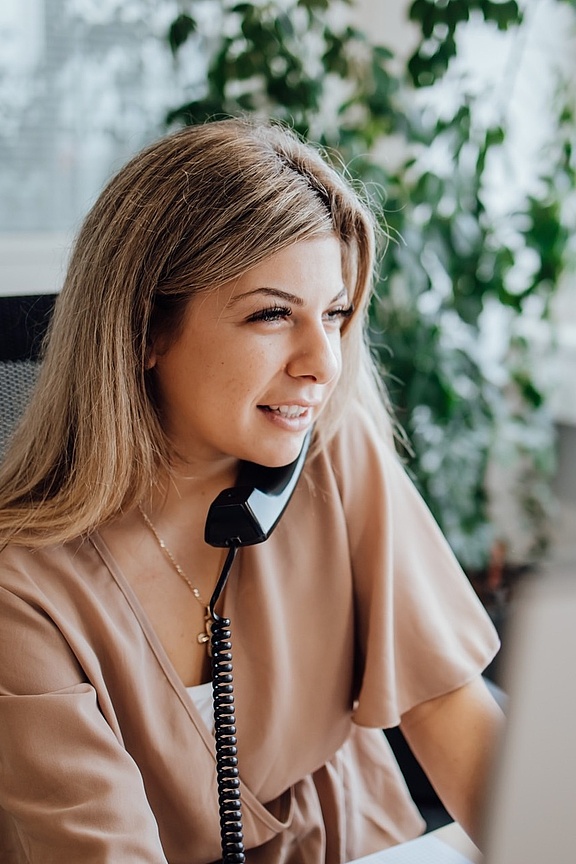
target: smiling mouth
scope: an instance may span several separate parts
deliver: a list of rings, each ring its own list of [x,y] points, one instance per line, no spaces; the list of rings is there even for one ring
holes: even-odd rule
[[[306,406],[292,405],[270,405],[268,406],[259,406],[264,410],[288,419],[294,419],[306,415],[310,409]]]

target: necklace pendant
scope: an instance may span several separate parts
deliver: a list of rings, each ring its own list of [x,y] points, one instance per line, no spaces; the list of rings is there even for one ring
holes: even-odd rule
[[[213,623],[214,623],[213,619],[210,613],[209,607],[205,607],[204,624],[205,630],[197,635],[197,640],[199,644],[206,644],[208,655],[212,657],[211,640]]]
[[[208,656],[212,657],[212,651],[211,640],[214,621],[210,612],[210,607],[202,599],[198,589],[192,583],[188,578],[158,533],[155,527],[148,516],[139,503],[137,507],[145,523],[149,528],[160,548],[168,560],[175,571],[186,584],[196,600],[204,608],[204,632],[197,634],[197,642],[200,644],[205,644],[207,648]]]

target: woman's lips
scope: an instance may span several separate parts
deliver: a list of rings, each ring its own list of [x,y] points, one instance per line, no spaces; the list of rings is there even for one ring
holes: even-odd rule
[[[276,425],[292,431],[301,431],[307,429],[313,420],[315,406],[298,404],[271,404],[269,405],[258,405],[259,408],[268,419]]]

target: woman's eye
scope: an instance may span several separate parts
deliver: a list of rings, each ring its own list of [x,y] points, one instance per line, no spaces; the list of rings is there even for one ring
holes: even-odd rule
[[[346,320],[351,317],[354,311],[354,307],[352,304],[346,307],[338,307],[330,310],[326,313],[326,317],[331,321],[341,322],[342,323]]]
[[[259,322],[263,322],[267,323],[283,321],[291,317],[293,313],[291,308],[287,306],[280,306],[277,305],[265,308],[251,314],[246,320],[250,323]],[[328,310],[323,316],[326,321],[340,325],[353,314],[354,309],[353,304],[345,307],[343,306]]]
[[[251,322],[271,322],[285,319],[291,316],[292,310],[288,307],[273,306],[261,310],[249,316],[248,321]]]

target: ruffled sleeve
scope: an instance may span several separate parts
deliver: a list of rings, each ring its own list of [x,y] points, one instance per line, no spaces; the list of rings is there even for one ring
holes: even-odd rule
[[[388,727],[398,725],[402,715],[413,706],[462,686],[483,671],[500,647],[494,627],[429,511],[407,474],[390,442],[361,410],[350,414],[345,426],[333,444],[333,459],[347,521],[353,569],[360,662],[358,698],[354,719],[359,725]]]

